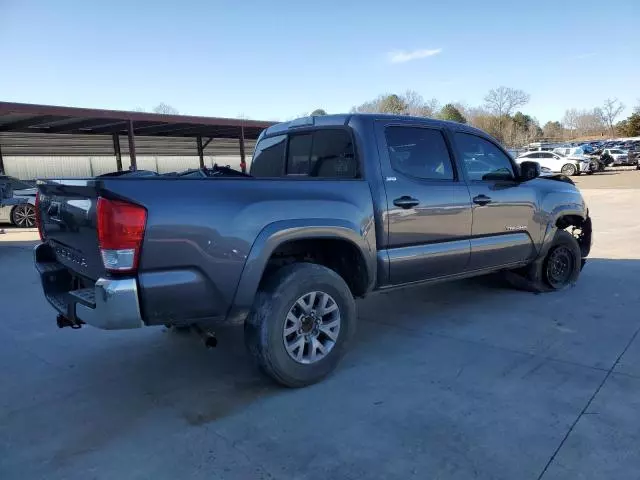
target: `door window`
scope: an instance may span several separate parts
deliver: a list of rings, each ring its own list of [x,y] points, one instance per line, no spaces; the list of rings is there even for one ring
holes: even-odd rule
[[[287,175],[301,175],[318,178],[356,178],[358,174],[358,168],[352,137],[348,131],[341,129],[323,129],[311,133],[294,135],[290,136],[287,160]]]
[[[479,181],[512,180],[515,178],[512,165],[507,155],[502,152],[497,146],[485,139],[475,135],[463,133],[456,133],[455,137],[458,154],[471,181]]]
[[[446,180],[451,181],[455,178],[451,160],[442,132],[438,130],[426,128],[394,126],[386,129],[385,134],[388,151],[392,168],[399,172],[412,177],[430,180]]]

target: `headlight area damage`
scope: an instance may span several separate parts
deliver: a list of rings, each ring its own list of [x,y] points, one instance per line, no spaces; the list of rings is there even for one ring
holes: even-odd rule
[[[560,229],[568,231],[571,235],[575,237],[580,247],[582,259],[582,266],[583,268],[586,261],[586,257],[589,255],[592,243],[592,221],[590,216],[588,216],[588,209],[586,219],[576,216],[565,216],[558,219],[557,226]]]

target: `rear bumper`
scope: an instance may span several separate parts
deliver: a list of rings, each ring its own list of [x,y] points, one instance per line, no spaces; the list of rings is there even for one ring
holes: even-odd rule
[[[144,326],[141,314],[137,283],[136,278],[123,278],[115,279],[99,278],[94,285],[73,290],[74,280],[68,269],[56,260],[49,246],[45,244],[39,244],[34,251],[36,269],[39,273],[45,297],[56,310],[73,324],[80,324],[85,323],[101,329],[112,330],[138,328]]]

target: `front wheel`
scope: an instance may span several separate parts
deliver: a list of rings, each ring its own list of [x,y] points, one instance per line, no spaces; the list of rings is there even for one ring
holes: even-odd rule
[[[245,323],[245,341],[248,349],[262,370],[278,382],[289,387],[300,387],[316,383],[335,369],[355,329],[356,317],[355,302],[347,284],[337,273],[323,266],[309,263],[297,263],[279,269],[266,280],[258,293],[252,310]]]
[[[35,207],[28,203],[20,204],[13,208],[11,215],[11,220],[14,225],[21,228],[33,228],[36,223],[36,216]]]
[[[578,171],[575,165],[571,164],[565,164],[561,169],[561,173],[565,175],[570,176],[576,175],[577,171]]]
[[[520,289],[538,293],[564,289],[575,284],[580,274],[582,267],[582,254],[577,239],[570,233],[564,230],[557,230],[554,239],[544,258],[539,259],[527,267],[513,271],[506,272],[505,279],[513,286]]]

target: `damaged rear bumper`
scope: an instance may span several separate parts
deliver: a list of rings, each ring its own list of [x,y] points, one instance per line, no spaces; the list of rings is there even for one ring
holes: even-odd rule
[[[73,289],[73,276],[65,266],[56,261],[49,246],[45,244],[40,244],[34,249],[35,265],[40,277],[44,294],[47,300],[66,321],[62,325],[78,326],[82,324],[88,324],[98,328],[110,330],[138,328],[144,326],[140,309],[137,282],[135,278],[120,278],[116,279],[100,278],[92,285],[87,288]]]

